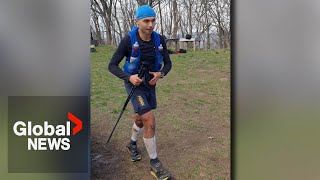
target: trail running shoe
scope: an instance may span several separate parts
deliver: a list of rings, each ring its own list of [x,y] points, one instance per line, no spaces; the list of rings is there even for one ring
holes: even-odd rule
[[[136,144],[129,143],[126,147],[127,147],[129,152],[131,156],[131,161],[133,162],[141,160],[141,156],[140,152],[139,152]]]
[[[150,162],[150,173],[158,180],[167,180],[171,178],[172,176],[167,170],[166,171],[160,161],[159,161],[155,163]]]

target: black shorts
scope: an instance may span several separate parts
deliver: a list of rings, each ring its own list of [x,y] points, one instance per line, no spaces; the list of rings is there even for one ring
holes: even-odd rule
[[[136,88],[131,98],[131,102],[133,106],[134,110],[134,112],[140,114],[138,115],[143,115],[143,114],[148,112],[153,109],[156,109],[157,105],[156,99],[156,95],[155,86],[151,87],[148,87],[148,88],[142,85],[141,85],[137,87]],[[130,83],[125,83],[125,88],[128,95],[131,92],[132,86]]]

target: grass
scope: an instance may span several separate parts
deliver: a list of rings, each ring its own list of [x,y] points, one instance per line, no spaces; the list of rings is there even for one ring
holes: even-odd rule
[[[159,157],[170,171],[175,175],[176,179],[230,179],[230,50],[212,50],[210,51],[188,51],[187,53],[170,55],[173,67],[167,76],[159,81],[157,85],[157,93],[158,107],[155,113],[157,124],[157,145]],[[94,144],[93,152],[102,154],[115,158],[121,168],[110,167],[106,165],[97,170],[93,169],[93,178],[102,179],[110,179],[114,178],[121,179],[152,179],[147,171],[147,154],[140,139],[139,147],[143,152],[143,163],[127,165],[127,154],[122,153],[125,144],[130,136],[130,128],[132,124],[132,106],[129,104],[119,124],[112,140],[115,144],[112,152],[106,154],[102,147],[103,141],[109,134],[111,130],[127,96],[123,85],[123,81],[113,75],[107,70],[107,66],[115,50],[114,47],[99,46],[96,53],[91,53],[91,111],[92,136]],[[137,172],[135,168],[146,169]],[[215,137],[210,139],[207,137]]]

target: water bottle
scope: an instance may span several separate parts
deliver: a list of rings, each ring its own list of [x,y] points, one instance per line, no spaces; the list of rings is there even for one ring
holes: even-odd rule
[[[136,59],[137,61],[138,55],[138,50],[139,46],[138,42],[134,42],[136,43],[133,45],[133,53],[131,57],[130,58],[130,63],[133,63]]]
[[[134,46],[133,44],[133,49],[136,54],[138,51],[139,46],[138,42],[135,42]]]
[[[162,51],[163,49],[163,47],[161,43],[160,46],[158,48],[159,51]]]
[[[137,57],[135,57],[131,56],[130,59],[130,63],[133,63],[136,59],[137,61]]]

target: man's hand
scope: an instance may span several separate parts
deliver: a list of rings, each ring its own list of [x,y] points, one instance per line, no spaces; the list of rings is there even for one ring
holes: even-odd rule
[[[134,74],[136,75],[132,75],[129,77],[129,81],[135,86],[139,86],[142,82],[142,78],[141,80],[138,76],[138,74]]]
[[[148,73],[153,75],[153,77],[149,82],[150,85],[155,85],[158,80],[161,76],[161,72],[150,72]]]

